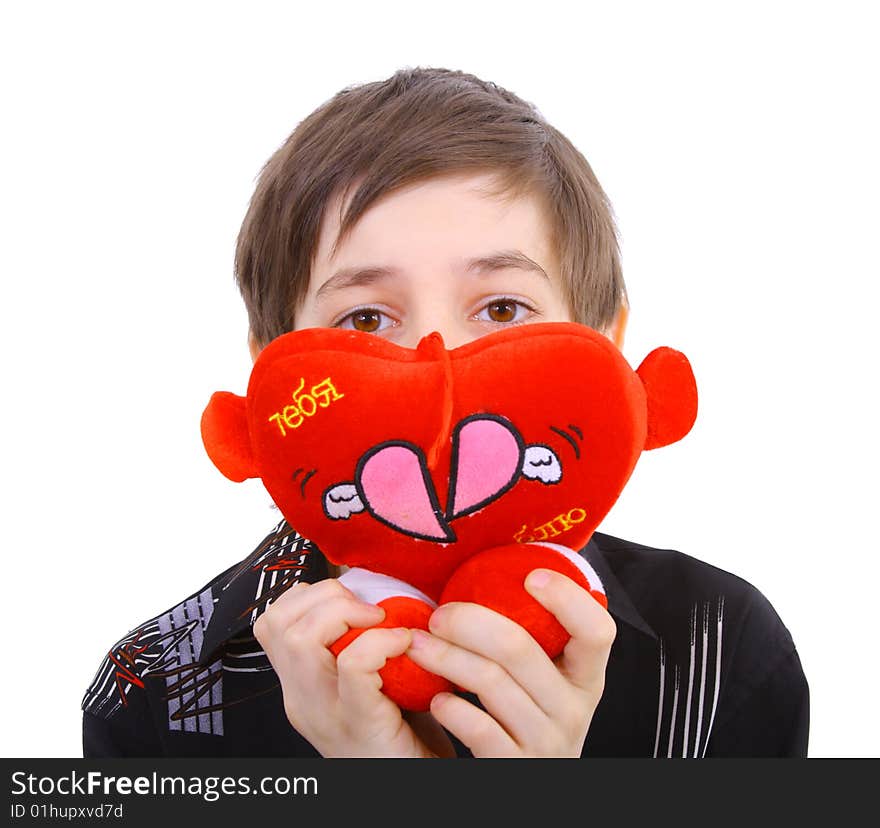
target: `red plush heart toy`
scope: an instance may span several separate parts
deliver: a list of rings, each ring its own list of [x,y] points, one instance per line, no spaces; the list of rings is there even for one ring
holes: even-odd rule
[[[356,594],[386,608],[385,626],[426,627],[436,603],[465,600],[481,603],[519,622],[554,658],[565,645],[569,635],[522,587],[527,572],[540,567],[562,571],[607,605],[598,576],[578,553],[615,502],[643,451],[676,442],[689,432],[697,413],[696,385],[686,356],[666,347],[652,351],[635,372],[607,337],[574,323],[543,323],[505,329],[448,352],[437,333],[424,338],[415,349],[405,349],[373,335],[336,329],[309,329],[282,335],[264,349],[255,363],[245,397],[215,392],[202,417],[202,436],[209,455],[222,473],[235,482],[259,476],[287,520],[320,547],[330,561],[354,567],[341,578]],[[381,672],[384,691],[404,708],[425,711],[433,694],[449,685],[402,656],[389,661]],[[332,647],[337,653],[363,630],[352,630]]]

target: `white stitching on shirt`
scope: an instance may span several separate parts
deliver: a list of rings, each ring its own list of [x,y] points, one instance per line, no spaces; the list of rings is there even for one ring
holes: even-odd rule
[[[718,596],[714,625],[710,625],[713,601],[702,603],[702,613],[696,603],[692,610],[689,628],[688,688],[685,700],[679,705],[679,699],[683,670],[680,664],[667,664],[670,649],[664,639],[660,637],[658,708],[653,757],[664,755],[670,758],[677,752],[676,745],[680,745],[681,757],[705,757],[717,709],[720,690],[724,607],[724,596]],[[707,712],[707,670],[710,647],[715,651],[714,685],[712,689],[711,709]],[[694,681],[698,655],[701,663],[699,692],[694,695]],[[697,617],[702,614],[702,635],[697,637]],[[696,719],[691,754],[691,720],[695,713]],[[704,713],[708,713],[708,727],[703,735]],[[661,732],[666,737],[665,750],[661,738]],[[668,680],[671,685],[667,694],[666,687]]]

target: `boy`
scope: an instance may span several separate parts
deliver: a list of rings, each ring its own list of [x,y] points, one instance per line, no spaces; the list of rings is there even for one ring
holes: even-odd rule
[[[429,631],[370,629],[334,660],[326,647],[350,627],[377,624],[383,611],[358,600],[341,585],[318,549],[283,521],[245,561],[223,573],[185,601],[135,629],[112,647],[84,698],[84,755],[562,756],[601,755],[651,756],[806,755],[809,693],[791,637],[765,598],[742,580],[674,551],[656,550],[596,532],[582,553],[601,577],[610,601],[608,612],[561,575],[538,569],[527,577],[526,588],[573,636],[555,664],[515,622],[472,604],[449,604],[433,614]],[[626,298],[610,207],[586,160],[528,104],[497,86],[458,72],[416,69],[399,72],[386,81],[344,90],[302,122],[265,166],[243,225],[236,250],[236,276],[249,313],[251,354],[290,329],[331,326],[363,330],[410,348],[435,329],[451,349],[502,327],[541,321],[578,321],[603,332],[621,346],[626,324]],[[435,696],[429,714],[405,715],[381,693],[378,672],[387,658],[402,653],[466,691]]]

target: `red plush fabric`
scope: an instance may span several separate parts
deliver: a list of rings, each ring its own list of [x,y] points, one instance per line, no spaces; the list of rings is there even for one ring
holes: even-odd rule
[[[284,515],[334,562],[360,566],[405,580],[436,599],[455,567],[478,550],[513,542],[548,539],[576,549],[583,545],[619,496],[632,471],[649,435],[649,411],[678,423],[692,421],[697,407],[694,383],[675,383],[675,396],[650,405],[642,382],[610,340],[586,327],[568,323],[547,323],[509,328],[448,352],[437,334],[424,339],[417,349],[404,349],[376,336],[337,329],[310,329],[283,335],[263,350],[253,369],[246,399],[238,398],[238,421],[231,413],[230,395],[214,396],[203,417],[203,436],[208,452],[223,473],[237,481],[248,469],[262,480]],[[549,449],[558,462],[561,479],[547,482],[521,474],[527,448]],[[653,444],[682,430],[652,421]],[[650,375],[661,391],[662,362],[655,358],[656,370]],[[537,474],[553,470],[536,465],[529,470]],[[348,505],[361,503],[362,511],[348,512]]]
[[[421,668],[404,654],[388,660],[379,673],[383,683],[383,691],[402,708],[417,711],[427,711],[434,694],[452,689],[450,682]],[[428,621],[434,609],[416,598],[394,596],[378,603],[386,612],[385,618],[376,627],[389,628],[428,629]],[[365,628],[352,628],[329,647],[336,656],[365,631]]]
[[[449,580],[441,596],[440,602],[465,601],[480,604],[496,611],[523,626],[542,647],[550,658],[554,658],[561,653],[570,636],[554,617],[526,592],[524,584],[527,575],[536,568],[550,569],[562,573],[579,584],[607,609],[607,599],[604,593],[594,589],[582,572],[561,554],[538,544],[513,544],[479,552],[462,564]]]
[[[235,482],[242,482],[257,475],[252,455],[250,437],[243,399],[229,392],[221,391],[212,395],[210,402],[202,416],[201,425],[202,438],[211,458],[224,475]]]
[[[521,583],[529,570],[529,554],[516,545],[545,541],[581,549],[617,499],[643,450],[677,441],[692,427],[697,409],[696,385],[686,356],[666,347],[655,349],[635,372],[610,340],[585,326],[569,323],[546,323],[508,328],[448,352],[437,333],[424,338],[417,349],[405,349],[374,335],[336,329],[309,329],[280,336],[262,351],[253,368],[246,398],[223,392],[214,394],[202,418],[203,441],[214,463],[232,481],[259,476],[282,513],[301,534],[313,540],[333,563],[360,567],[408,582],[436,601],[455,572],[478,553],[500,546],[505,552],[477,561],[456,580],[467,587],[459,592],[531,625],[556,649],[567,636],[525,592]],[[388,664],[383,678],[402,668]]]
[[[692,370],[686,357],[681,353],[668,348],[658,348],[651,352],[642,362],[636,371],[647,392],[648,416],[648,434],[644,449],[651,449],[664,446],[679,440],[689,432],[694,423],[697,413],[697,399]]]

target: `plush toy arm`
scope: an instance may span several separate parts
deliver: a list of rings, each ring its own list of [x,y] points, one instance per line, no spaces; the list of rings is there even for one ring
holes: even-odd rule
[[[376,626],[390,628],[428,629],[428,621],[436,605],[430,598],[411,585],[395,578],[360,568],[353,568],[346,571],[338,580],[363,601],[378,605],[385,610],[385,619]],[[431,699],[439,692],[451,690],[451,685],[448,681],[421,668],[404,654],[388,660],[379,673],[383,683],[382,691],[402,709],[417,711],[428,711]],[[367,628],[352,628],[331,645],[331,650],[336,656],[356,638],[365,632]]]
[[[212,396],[201,417],[201,432],[204,445],[209,456],[215,465],[226,477],[235,482],[241,482],[247,479],[258,476],[253,456],[246,412],[246,399],[229,392],[216,392]]]
[[[542,543],[511,544],[484,550],[465,561],[453,574],[443,591],[440,602],[465,601],[481,604],[513,620],[528,631],[542,647],[550,658],[554,658],[561,653],[570,636],[558,621],[525,590],[524,581],[529,572],[537,568],[555,570],[571,578],[607,609],[607,598],[597,573],[582,557],[570,549],[556,544]]]
[[[640,365],[636,372],[645,390],[647,399],[647,420],[648,430],[644,449],[651,449],[666,446],[683,438],[691,430],[697,415],[697,391],[695,379],[688,359],[683,353],[667,347],[661,347],[650,352]]]

